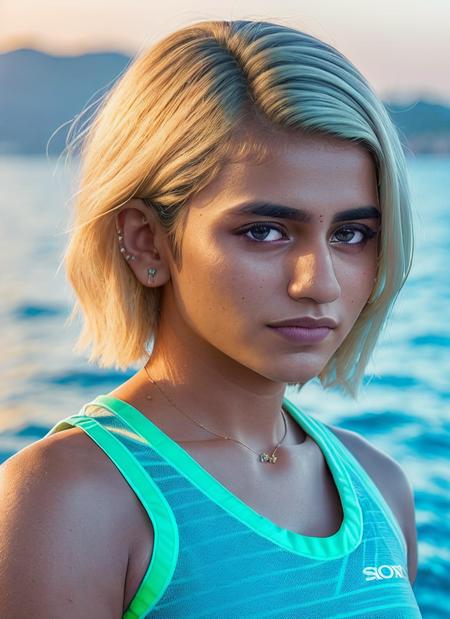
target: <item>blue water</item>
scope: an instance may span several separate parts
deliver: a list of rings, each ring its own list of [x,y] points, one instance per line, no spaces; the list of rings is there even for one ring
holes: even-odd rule
[[[407,283],[400,294],[389,325],[385,331],[367,371],[367,379],[358,404],[336,392],[328,392],[326,399],[318,382],[312,380],[300,394],[286,393],[305,410],[325,421],[359,432],[377,447],[388,453],[402,465],[414,487],[419,545],[419,568],[414,590],[425,619],[450,617],[450,214],[450,159],[423,155],[409,161],[416,229],[416,247],[414,265]],[[54,160],[2,156],[0,160],[0,237],[2,252],[0,290],[0,326],[2,335],[0,385],[0,462],[43,435],[56,421],[78,411],[83,403],[114,388],[134,373],[99,370],[71,351],[79,325],[65,326],[72,294],[62,268],[58,270],[66,240],[65,230],[69,224],[69,197],[73,187],[73,177],[69,169]]]

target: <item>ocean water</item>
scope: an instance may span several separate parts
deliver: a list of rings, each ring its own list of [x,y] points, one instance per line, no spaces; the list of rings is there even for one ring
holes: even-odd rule
[[[416,236],[414,264],[408,280],[400,294],[389,324],[368,367],[365,384],[357,403],[336,392],[328,392],[326,399],[318,381],[309,382],[299,394],[287,393],[299,406],[323,420],[358,432],[373,444],[393,457],[402,465],[414,488],[419,546],[419,568],[414,590],[425,619],[450,618],[450,252],[450,159],[430,156],[409,159]],[[2,251],[0,289],[1,362],[0,385],[0,462],[42,437],[57,420],[77,412],[85,402],[116,387],[133,373],[100,370],[71,351],[80,325],[65,326],[72,299],[72,293],[60,265],[67,237],[65,231],[69,224],[70,200],[74,179],[69,168],[54,159],[0,156],[0,236]]]

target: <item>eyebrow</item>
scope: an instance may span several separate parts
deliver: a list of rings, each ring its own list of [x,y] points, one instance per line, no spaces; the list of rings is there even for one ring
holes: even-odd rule
[[[310,212],[303,210],[263,201],[252,201],[240,206],[240,208],[230,209],[229,213],[241,215],[251,214],[265,216],[269,216],[282,219],[287,219],[304,223],[311,223],[312,215]],[[381,219],[381,212],[374,205],[365,205],[365,206],[348,209],[335,214],[333,218],[332,223],[343,221],[361,219]]]

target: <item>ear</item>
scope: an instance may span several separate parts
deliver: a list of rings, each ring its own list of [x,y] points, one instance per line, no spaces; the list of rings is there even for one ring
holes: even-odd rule
[[[166,234],[152,208],[147,205],[142,199],[134,198],[124,205],[116,216],[117,243],[123,256],[139,281],[146,286],[153,287],[162,286],[170,280],[170,270],[168,260],[170,253],[167,244]],[[153,277],[149,276],[149,269],[156,270]]]

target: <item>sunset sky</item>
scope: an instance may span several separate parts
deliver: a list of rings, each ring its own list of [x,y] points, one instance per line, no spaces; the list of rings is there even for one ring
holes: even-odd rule
[[[0,0],[0,52],[23,47],[31,47],[58,54],[78,54],[87,51],[114,50],[132,54],[178,28],[193,22],[208,19],[259,19],[276,21],[299,28],[318,36],[339,49],[364,73],[381,96],[386,97],[394,91],[405,94],[427,96],[450,104],[450,0],[378,0],[374,2],[359,0],[241,0],[216,2],[197,0],[183,3],[179,0],[156,2],[149,0],[61,0]]]

